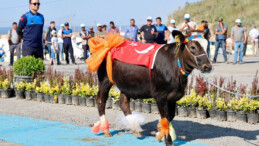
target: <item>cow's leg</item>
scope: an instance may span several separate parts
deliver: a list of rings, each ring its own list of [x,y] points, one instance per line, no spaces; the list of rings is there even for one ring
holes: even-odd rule
[[[126,95],[122,93],[121,94],[119,102],[120,108],[121,108],[123,112],[126,117],[127,122],[128,121],[130,129],[132,134],[138,137],[142,137],[141,133],[139,132],[142,130],[140,126],[140,120],[134,115],[132,113],[130,109],[130,98],[126,97]]]
[[[173,143],[169,133],[169,124],[172,119],[172,116],[168,116],[169,114],[169,112],[171,108],[171,107],[167,105],[169,104],[165,95],[164,97],[162,97],[156,98],[157,105],[161,116],[161,120],[159,122],[157,126],[158,130],[158,132],[156,137],[160,142],[164,136],[165,137],[165,141],[166,145],[173,145]]]
[[[112,86],[108,78],[105,70],[101,70],[103,69],[103,63],[98,71],[99,86],[99,90],[96,99],[97,106],[100,118],[100,121],[96,122],[93,127],[92,130],[93,133],[99,133],[100,131],[101,130],[104,134],[104,136],[108,137],[112,136],[111,135],[109,131],[109,124],[107,120],[106,119],[105,114],[105,110],[106,102],[108,98],[109,91]]]

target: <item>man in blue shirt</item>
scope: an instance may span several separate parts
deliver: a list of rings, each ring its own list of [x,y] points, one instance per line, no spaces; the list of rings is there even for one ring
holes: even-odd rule
[[[223,51],[224,61],[225,62],[227,62],[227,58],[226,45],[227,34],[228,26],[223,24],[223,18],[220,18],[219,21],[219,25],[216,26],[216,32],[215,30],[216,38],[216,47],[214,55],[213,63],[216,63],[217,61],[218,49],[219,51],[220,45]]]
[[[62,32],[63,42],[63,48],[66,56],[65,60],[66,58],[66,63],[69,64],[69,53],[71,58],[73,64],[77,65],[76,64],[74,56],[72,43],[71,39],[72,35],[72,31],[73,30],[69,29],[69,24],[67,21],[65,24],[65,30],[64,28]]]
[[[162,23],[161,17],[157,17],[156,19],[156,23],[158,23],[154,25],[156,28],[158,32],[158,35],[156,39],[156,43],[161,44],[167,44],[167,39],[169,38],[170,32],[167,27],[163,24]]]
[[[127,29],[125,33],[127,39],[131,40],[132,41],[138,41],[137,37],[139,28],[135,25],[135,20],[133,19],[130,20],[130,25]]]
[[[29,3],[31,4],[29,4],[31,11],[23,15],[20,19],[19,24],[17,30],[17,34],[23,39],[22,50],[22,54],[24,57],[27,56],[34,56],[34,57],[43,59],[43,49],[42,38],[44,22],[44,17],[39,12],[38,14],[39,7],[40,5],[39,0],[30,0]]]

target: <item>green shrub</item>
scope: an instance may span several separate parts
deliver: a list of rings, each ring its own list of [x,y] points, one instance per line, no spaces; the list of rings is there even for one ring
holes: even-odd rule
[[[26,56],[28,57],[24,57],[20,59],[15,63],[14,64],[14,73],[15,75],[26,76],[32,76],[34,72],[36,75],[38,72],[43,73],[45,70],[45,66],[42,59],[37,58],[30,56]]]

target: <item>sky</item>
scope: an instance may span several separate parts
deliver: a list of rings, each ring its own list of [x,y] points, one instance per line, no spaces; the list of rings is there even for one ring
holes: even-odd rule
[[[65,22],[71,22],[71,26],[78,26],[83,23],[88,26],[92,26],[98,23],[103,24],[109,24],[110,21],[114,21],[116,25],[128,25],[131,18],[133,18],[136,20],[136,24],[142,24],[146,23],[146,18],[152,15],[153,19],[159,16],[161,17],[163,22],[166,23],[168,16],[180,7],[184,7],[187,2],[192,3],[200,0],[132,0],[128,1],[120,0],[40,0],[41,5],[39,11],[45,18],[45,26],[50,24],[48,23],[53,20],[56,21],[57,26]],[[0,27],[9,27],[14,21],[18,22],[21,16],[25,13],[29,11],[29,0],[0,0]]]

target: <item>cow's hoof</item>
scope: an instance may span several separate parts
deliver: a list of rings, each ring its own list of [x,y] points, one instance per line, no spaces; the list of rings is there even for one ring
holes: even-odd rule
[[[109,131],[108,133],[104,133],[104,136],[107,137],[112,137],[112,135]]]
[[[174,144],[166,144],[166,146],[174,146]]]
[[[131,132],[134,136],[138,137],[142,137],[142,134],[139,132],[133,131],[135,132]]]

